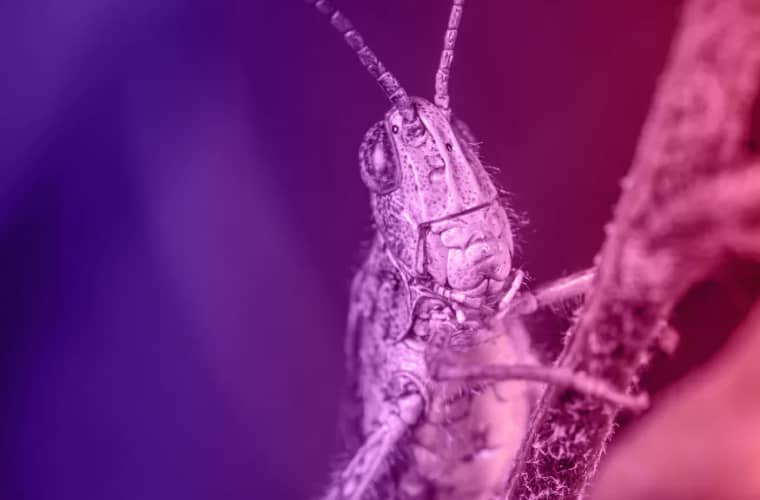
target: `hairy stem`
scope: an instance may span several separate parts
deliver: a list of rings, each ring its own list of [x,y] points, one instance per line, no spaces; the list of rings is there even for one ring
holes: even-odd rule
[[[760,256],[760,169],[752,157],[750,125],[760,74],[760,0],[692,0],[686,2],[681,21],[628,177],[623,182],[623,192],[597,261],[598,269],[591,290],[557,365],[599,379],[624,392],[635,385],[662,324],[682,294],[734,252]],[[550,387],[544,394],[510,476],[506,499],[578,499],[596,470],[619,408],[568,387]]]

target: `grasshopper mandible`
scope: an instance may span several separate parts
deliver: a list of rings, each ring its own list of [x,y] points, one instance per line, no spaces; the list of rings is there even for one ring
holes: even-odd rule
[[[399,498],[420,499],[491,499],[503,492],[513,458],[522,441],[538,390],[529,380],[569,385],[617,404],[636,407],[642,402],[580,375],[535,364],[519,316],[584,293],[593,277],[593,269],[563,278],[534,292],[520,291],[524,273],[512,268],[514,245],[510,219],[496,187],[481,163],[477,143],[468,126],[452,115],[449,103],[448,82],[464,0],[453,0],[435,83],[434,103],[408,95],[395,77],[385,68],[347,18],[328,0],[305,0],[328,18],[393,104],[383,120],[370,127],[359,149],[360,176],[370,191],[373,218],[377,229],[370,253],[352,282],[346,345],[348,388],[342,430],[350,460],[338,473],[325,499]],[[468,367],[492,366],[490,381],[470,381]],[[456,358],[456,366],[445,363]]]

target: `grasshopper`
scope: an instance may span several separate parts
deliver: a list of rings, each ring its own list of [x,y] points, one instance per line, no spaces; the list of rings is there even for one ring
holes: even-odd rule
[[[369,254],[352,282],[346,343],[348,386],[341,427],[349,459],[336,475],[324,498],[329,500],[374,498],[395,499],[491,499],[503,493],[512,461],[526,431],[531,410],[541,390],[532,381],[567,385],[623,406],[639,407],[642,401],[578,374],[536,364],[520,316],[585,293],[593,276],[593,268],[559,280],[533,292],[521,291],[524,273],[512,267],[514,248],[512,227],[505,204],[480,159],[477,142],[469,127],[451,113],[447,84],[465,0],[453,0],[435,83],[434,102],[408,95],[395,77],[386,69],[347,18],[328,0],[305,0],[327,17],[392,103],[390,111],[366,133],[359,149],[360,176],[369,190],[376,233]],[[488,381],[467,369],[490,367]]]

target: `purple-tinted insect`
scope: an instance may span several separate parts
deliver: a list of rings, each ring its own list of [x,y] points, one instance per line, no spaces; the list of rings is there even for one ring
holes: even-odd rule
[[[590,270],[561,280],[534,293],[518,293],[524,274],[512,268],[513,238],[508,212],[479,157],[475,138],[467,126],[453,116],[449,105],[448,80],[464,0],[454,0],[435,82],[434,103],[409,95],[372,52],[348,19],[327,0],[306,0],[330,20],[393,104],[383,120],[370,127],[359,149],[360,175],[370,192],[372,211],[377,231],[369,255],[352,283],[346,347],[349,384],[343,416],[343,434],[349,459],[337,473],[325,499],[397,498],[422,499],[490,499],[502,494],[512,461],[525,433],[530,411],[540,389],[526,380],[567,384],[624,405],[629,399],[579,375],[535,364],[519,317],[540,307],[584,293],[594,273]],[[474,383],[436,375],[436,367],[454,359],[459,367],[491,365],[507,366],[509,373],[487,383]]]

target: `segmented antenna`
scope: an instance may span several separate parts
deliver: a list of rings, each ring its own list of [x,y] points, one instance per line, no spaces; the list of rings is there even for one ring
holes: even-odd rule
[[[450,69],[454,55],[454,48],[462,15],[465,0],[454,0],[450,12],[448,27],[444,39],[444,44],[438,68],[435,79],[435,94],[434,101],[437,106],[446,112],[450,114],[450,102],[448,86],[449,81]]]
[[[388,98],[401,113],[405,121],[412,121],[415,116],[414,108],[406,92],[395,77],[388,71],[377,57],[365,43],[360,33],[354,28],[349,19],[328,0],[305,0],[307,4],[312,5],[320,12],[328,17],[331,24],[344,38],[347,44],[351,47],[358,57],[361,63],[383,90]]]

